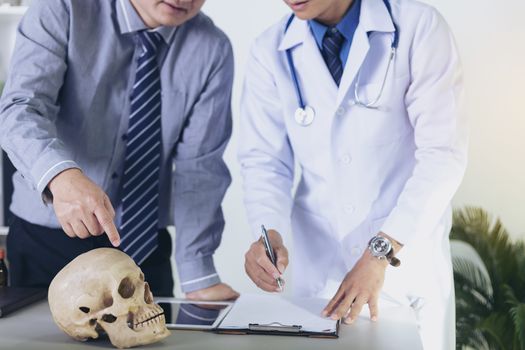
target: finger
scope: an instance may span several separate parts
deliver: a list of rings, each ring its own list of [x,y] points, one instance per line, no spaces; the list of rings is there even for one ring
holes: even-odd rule
[[[92,236],[98,236],[102,234],[103,230],[97,219],[93,214],[89,212],[85,212],[83,217],[82,220],[87,229]]]
[[[245,256],[245,267],[251,269],[254,273],[259,274],[263,274],[267,277],[264,278],[268,281],[276,280],[273,274],[268,273],[258,264],[257,260],[261,255],[260,247],[258,243],[254,243],[250,249]]]
[[[262,289],[268,292],[276,292],[278,288],[264,281],[260,276],[260,275],[253,274],[251,271],[247,271],[248,275],[257,286]]]
[[[235,300],[239,298],[240,297],[240,293],[236,291],[233,289],[232,288],[228,295],[226,300]]]
[[[340,303],[332,314],[331,317],[333,320],[337,320],[342,318],[346,316],[351,307],[355,300],[357,295],[357,291],[351,290],[350,291]]]
[[[378,303],[378,299],[377,297],[373,297],[368,303],[369,307],[371,321],[376,322],[378,318],[379,310]]]
[[[279,270],[275,267],[265,253],[263,254],[259,253],[255,261],[264,271],[275,279],[279,278],[281,274],[280,274]]]
[[[82,239],[85,239],[91,236],[89,232],[83,222],[79,220],[75,220],[70,223],[73,229],[74,235]]]
[[[112,218],[110,214],[105,207],[98,207],[95,211],[95,215],[98,221],[107,235],[113,246],[116,247],[120,245],[120,236],[117,230],[113,221],[113,216]]]
[[[104,205],[113,219],[115,216],[115,211],[111,203],[110,199],[106,196],[104,196]]]
[[[355,302],[351,305],[351,309],[350,312],[344,321],[345,323],[350,324],[354,322],[356,320],[360,313],[363,307],[367,302],[367,297],[362,296],[358,296]]]
[[[287,249],[283,246],[279,246],[275,251],[277,259],[277,267],[280,273],[283,274],[285,270],[289,263],[288,253]]]
[[[74,231],[71,225],[68,223],[63,224],[61,223],[62,228],[66,235],[71,238],[75,238],[77,236],[74,233]]]
[[[273,286],[276,288],[278,287],[276,279],[266,273],[260,266],[255,263],[251,262],[247,262],[246,268],[251,272],[253,276],[257,276],[260,279],[264,281],[264,282]]]
[[[331,315],[335,307],[339,304],[341,300],[344,296],[344,289],[341,285],[338,290],[334,296],[329,302],[321,314],[325,317]]]

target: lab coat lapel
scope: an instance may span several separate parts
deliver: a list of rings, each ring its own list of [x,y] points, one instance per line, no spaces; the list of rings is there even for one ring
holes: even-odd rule
[[[308,35],[306,35],[303,45],[304,50],[302,54],[303,67],[302,70],[304,74],[308,74],[308,83],[316,87],[316,91],[320,86],[333,97],[331,101],[337,96],[337,90],[338,88],[322,56],[322,54],[318,47],[314,37],[309,28],[308,29]]]
[[[333,96],[331,100],[335,99],[337,92],[337,87],[326,65],[312,33],[309,27],[308,22],[295,17],[283,37],[278,49],[285,54],[286,49],[291,49],[293,60],[303,94],[307,94],[307,87],[312,86],[319,91],[319,87],[323,87],[321,94],[327,93],[331,96]],[[317,109],[320,106],[312,106]],[[305,97],[307,104],[309,100]]]
[[[359,23],[356,29],[352,43],[339,88],[336,105],[339,106],[348,94],[350,88],[354,85],[355,79],[368,53],[370,46],[368,35],[369,32],[394,32],[394,25],[383,0],[362,0]]]
[[[353,40],[343,74],[339,88],[336,104],[338,106],[341,104],[354,80],[365,59],[370,47],[367,33],[363,29],[362,27],[358,26],[355,32]]]

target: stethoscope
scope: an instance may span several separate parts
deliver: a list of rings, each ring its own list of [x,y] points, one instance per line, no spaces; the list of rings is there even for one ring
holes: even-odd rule
[[[399,39],[399,33],[398,28],[393,18],[391,7],[388,0],[383,0],[394,26],[394,34],[391,46],[391,51],[383,80],[377,97],[369,102],[362,101],[358,93],[360,84],[361,70],[358,72],[354,89],[354,105],[369,109],[377,109],[379,106],[379,102],[383,94],[391,64],[393,62],[398,45]],[[299,107],[296,109],[294,117],[297,123],[302,126],[308,126],[312,124],[315,118],[315,110],[310,106],[306,104],[303,98],[296,71],[291,51],[292,47],[286,50],[287,60],[296,92]],[[285,29],[285,33],[286,33],[294,18],[293,13],[287,22]]]

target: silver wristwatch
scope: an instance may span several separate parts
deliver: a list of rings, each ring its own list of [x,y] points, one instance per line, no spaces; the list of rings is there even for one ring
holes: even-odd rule
[[[393,246],[391,241],[385,237],[377,235],[370,240],[368,244],[368,248],[373,256],[379,259],[386,259],[389,263],[391,265],[396,267],[400,265],[400,260],[394,256],[394,251]]]

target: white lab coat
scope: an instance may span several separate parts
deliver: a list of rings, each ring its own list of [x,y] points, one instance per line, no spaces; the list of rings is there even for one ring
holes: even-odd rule
[[[241,106],[239,158],[244,179],[245,203],[254,234],[259,234],[261,224],[276,229],[287,238],[290,226],[293,234],[291,261],[295,291],[298,295],[332,297],[340,282],[362,254],[371,236],[383,231],[405,245],[399,254],[401,267],[388,267],[383,291],[385,296],[397,302],[412,306],[416,311],[425,348],[454,349],[454,314],[452,274],[448,239],[451,217],[450,202],[462,179],[466,164],[467,136],[465,118],[462,108],[462,84],[459,57],[447,24],[434,8],[412,0],[391,0],[392,13],[400,35],[398,50],[391,67],[378,109],[367,109],[354,105],[354,88],[357,75],[361,70],[359,95],[363,101],[371,101],[377,96],[384,76],[393,35],[394,26],[382,0],[362,0],[360,22],[356,30],[340,86],[334,83],[307,23],[295,17],[285,34],[286,17],[261,35],[253,45],[247,68]],[[285,53],[285,49],[291,49],[302,93],[306,102],[317,113],[314,122],[306,127],[296,124],[294,116],[298,103]],[[296,192],[292,193],[296,168],[300,170]]]

